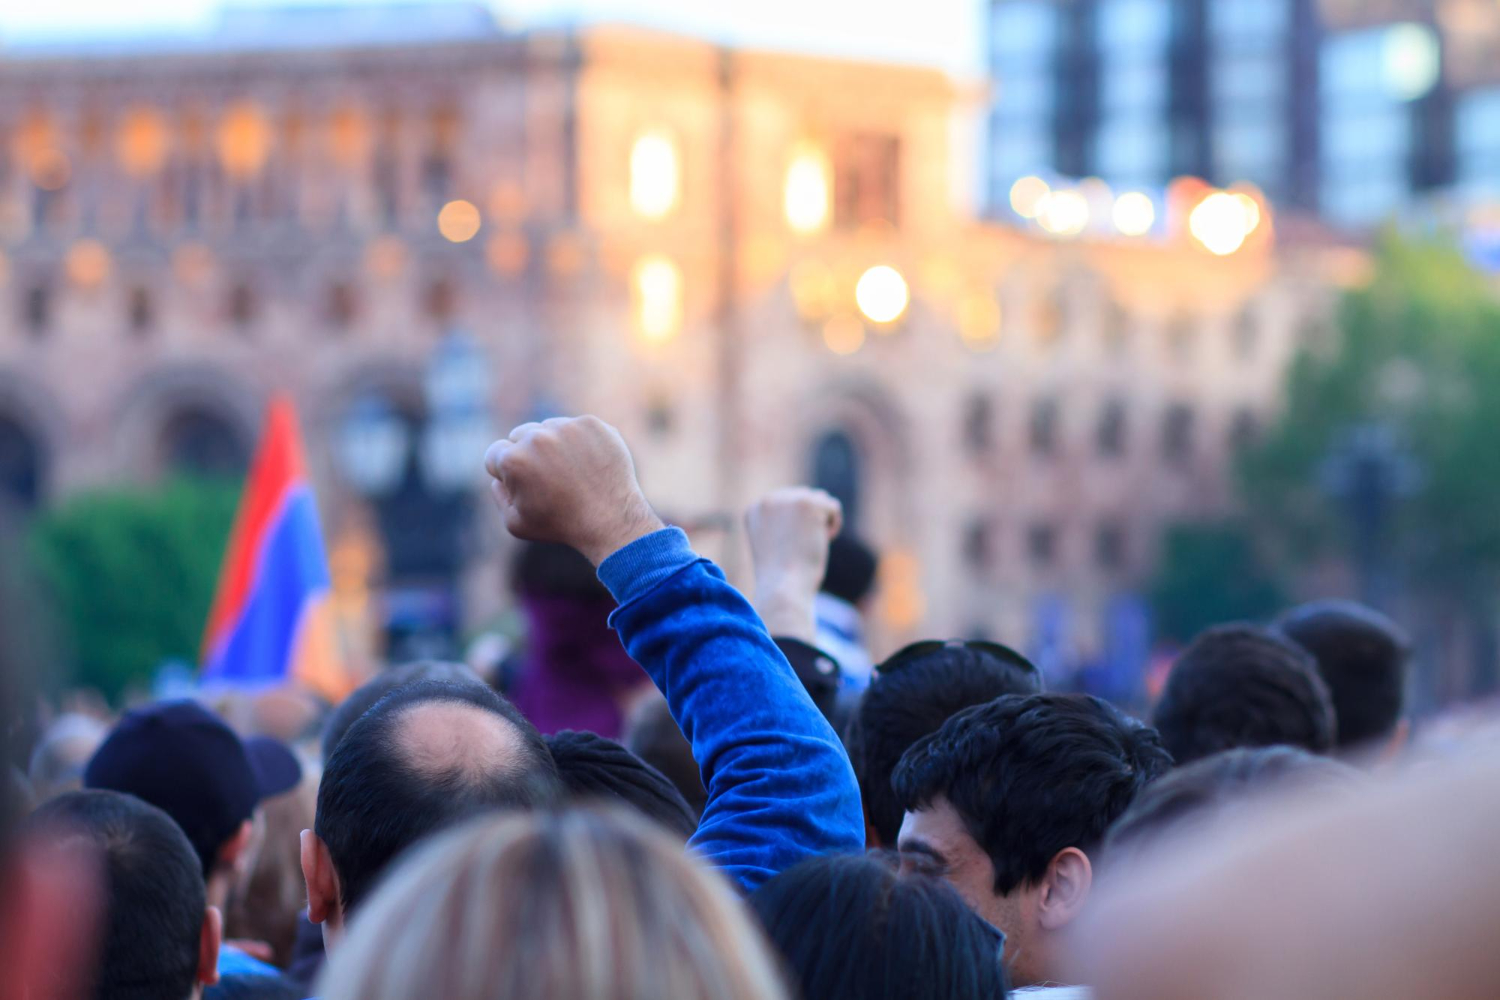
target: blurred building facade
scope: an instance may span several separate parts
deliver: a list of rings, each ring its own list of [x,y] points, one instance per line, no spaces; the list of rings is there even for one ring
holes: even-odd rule
[[[490,428],[563,412],[598,412],[632,441],[647,489],[668,515],[701,527],[704,544],[744,571],[733,545],[713,535],[764,489],[812,480],[842,495],[856,529],[884,550],[881,644],[916,634],[986,635],[1022,644],[1059,665],[1143,658],[1142,588],[1164,522],[1230,510],[1229,459],[1276,408],[1283,370],[1302,336],[1323,324],[1334,294],[1316,251],[1274,245],[1269,217],[1258,234],[1212,254],[1178,227],[1157,239],[1055,238],[975,221],[953,207],[955,85],[937,72],[733,50],[679,38],[620,30],[505,35],[482,18],[424,39],[419,23],[390,39],[149,51],[11,54],[0,66],[0,487],[14,505],[36,506],[94,485],[244,468],[268,394],[287,390],[299,404],[333,549],[345,538],[379,537],[391,592],[453,605],[459,625],[483,618],[500,603],[498,527],[486,516],[477,451],[446,463],[423,452],[436,354],[462,339],[479,367]],[[352,542],[343,565],[365,585],[372,564]]]
[[[1026,175],[1096,176],[1115,186],[1160,191],[1176,176],[1198,176],[1224,186],[1243,181],[1257,186],[1278,206],[1317,213],[1338,226],[1368,227],[1420,208],[1458,212],[1500,197],[1500,93],[1493,55],[1500,40],[1500,7],[1478,0],[991,0],[989,57],[994,84],[989,124],[988,201],[994,212],[1004,212],[1011,184]]]

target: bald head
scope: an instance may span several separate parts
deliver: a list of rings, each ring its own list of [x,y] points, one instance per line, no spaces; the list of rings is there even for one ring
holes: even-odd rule
[[[380,700],[351,726],[328,760],[319,787],[315,832],[326,846],[338,878],[341,901],[346,911],[355,907],[394,858],[426,835],[478,814],[498,810],[545,806],[558,799],[561,787],[554,762],[538,731],[508,702],[484,686],[427,682],[400,688]]]

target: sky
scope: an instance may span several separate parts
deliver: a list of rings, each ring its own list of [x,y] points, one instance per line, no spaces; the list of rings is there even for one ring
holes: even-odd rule
[[[668,29],[743,46],[781,49],[937,66],[960,77],[975,78],[982,73],[983,0],[486,0],[506,24],[519,27],[575,21],[583,23],[630,23]],[[221,0],[0,0],[0,41],[135,33],[200,28],[211,23]],[[362,3],[368,0],[226,0],[236,6],[285,6],[292,4]]]

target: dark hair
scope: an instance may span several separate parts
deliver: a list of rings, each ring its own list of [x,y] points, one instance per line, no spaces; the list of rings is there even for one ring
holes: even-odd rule
[[[627,726],[624,742],[628,749],[668,778],[678,790],[694,813],[700,816],[706,804],[707,793],[702,782],[700,769],[692,754],[691,746],[672,716],[664,697],[654,696],[643,701],[632,714]]]
[[[948,1000],[952,998],[1003,1000],[1008,987],[1000,949],[1002,936],[965,904],[956,891],[940,879],[926,874],[900,872],[889,855],[877,853],[812,858],[771,879],[750,898],[750,904],[786,963],[803,1000]]]
[[[395,857],[430,833],[489,810],[542,807],[556,801],[561,789],[554,761],[539,733],[509,702],[485,686],[428,681],[401,687],[379,701],[352,725],[327,761],[318,792],[315,831],[327,846],[340,882],[342,903],[347,911],[357,906]],[[419,771],[405,756],[399,732],[402,716],[418,705],[442,702],[469,705],[497,715],[497,724],[515,727],[521,739],[521,750],[504,768],[481,774],[455,768],[440,774]]]
[[[1103,852],[1106,864],[1115,868],[1161,834],[1185,823],[1209,819],[1225,813],[1247,799],[1276,787],[1315,785],[1332,790],[1349,790],[1361,783],[1360,774],[1344,763],[1286,746],[1235,749],[1215,754],[1175,770],[1149,785],[1108,831]]]
[[[222,977],[216,985],[205,990],[204,1000],[304,1000],[308,991],[283,975],[259,974],[241,974]]]
[[[1249,624],[1230,624],[1203,631],[1174,662],[1152,720],[1177,763],[1184,764],[1227,749],[1285,744],[1324,754],[1334,747],[1336,723],[1327,688],[1317,674],[1312,657],[1297,645],[1269,630]]]
[[[961,712],[905,753],[894,774],[893,785],[904,810],[915,811],[942,797],[948,800],[994,865],[996,894],[1002,895],[1043,878],[1054,856],[1069,846],[1094,853],[1111,824],[1125,811],[1143,787],[1172,766],[1156,732],[1097,697],[1086,695],[1036,694],[1006,696]]]
[[[1403,713],[1407,668],[1411,650],[1408,637],[1398,625],[1374,609],[1348,601],[1329,601],[1303,605],[1288,612],[1277,623],[1278,630],[1313,655],[1318,672],[1328,687],[1337,722],[1337,742],[1344,747],[1359,745],[1388,736],[1395,729]]]
[[[114,1000],[181,1000],[193,993],[199,965],[200,943],[206,908],[205,885],[198,856],[180,828],[165,812],[135,797],[112,791],[92,790],[67,793],[41,806],[27,822],[27,829],[67,846],[85,846],[102,872],[105,901],[102,942],[92,996]]]
[[[324,761],[330,758],[338,743],[356,720],[389,693],[403,686],[423,681],[441,681],[459,684],[468,683],[483,685],[483,681],[466,665],[442,661],[418,661],[384,670],[358,688],[333,709],[325,721],[321,738],[321,750]]]
[[[904,753],[921,738],[937,731],[954,713],[1008,694],[1033,694],[1041,690],[1041,675],[969,647],[950,645],[888,673],[878,672],[858,704],[846,735],[846,745],[861,790],[867,818],[885,846],[894,846],[905,812],[891,785],[891,776]]]
[[[532,597],[557,597],[611,601],[611,594],[599,579],[592,563],[572,547],[558,543],[528,542],[521,547],[513,564],[512,581],[514,591],[520,595]]]
[[[878,568],[878,558],[873,550],[856,536],[846,531],[833,539],[829,547],[827,568],[820,590],[851,604],[857,604],[869,594],[874,585]]]
[[[570,800],[590,800],[624,804],[680,837],[685,842],[697,830],[697,818],[681,794],[669,779],[618,743],[592,733],[566,730],[545,738],[557,767],[558,774]]]

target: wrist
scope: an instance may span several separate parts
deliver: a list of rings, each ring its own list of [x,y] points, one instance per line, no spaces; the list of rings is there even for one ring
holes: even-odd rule
[[[639,506],[630,511],[597,537],[576,546],[583,555],[597,568],[610,556],[636,541],[665,528],[664,523],[642,499]]]

